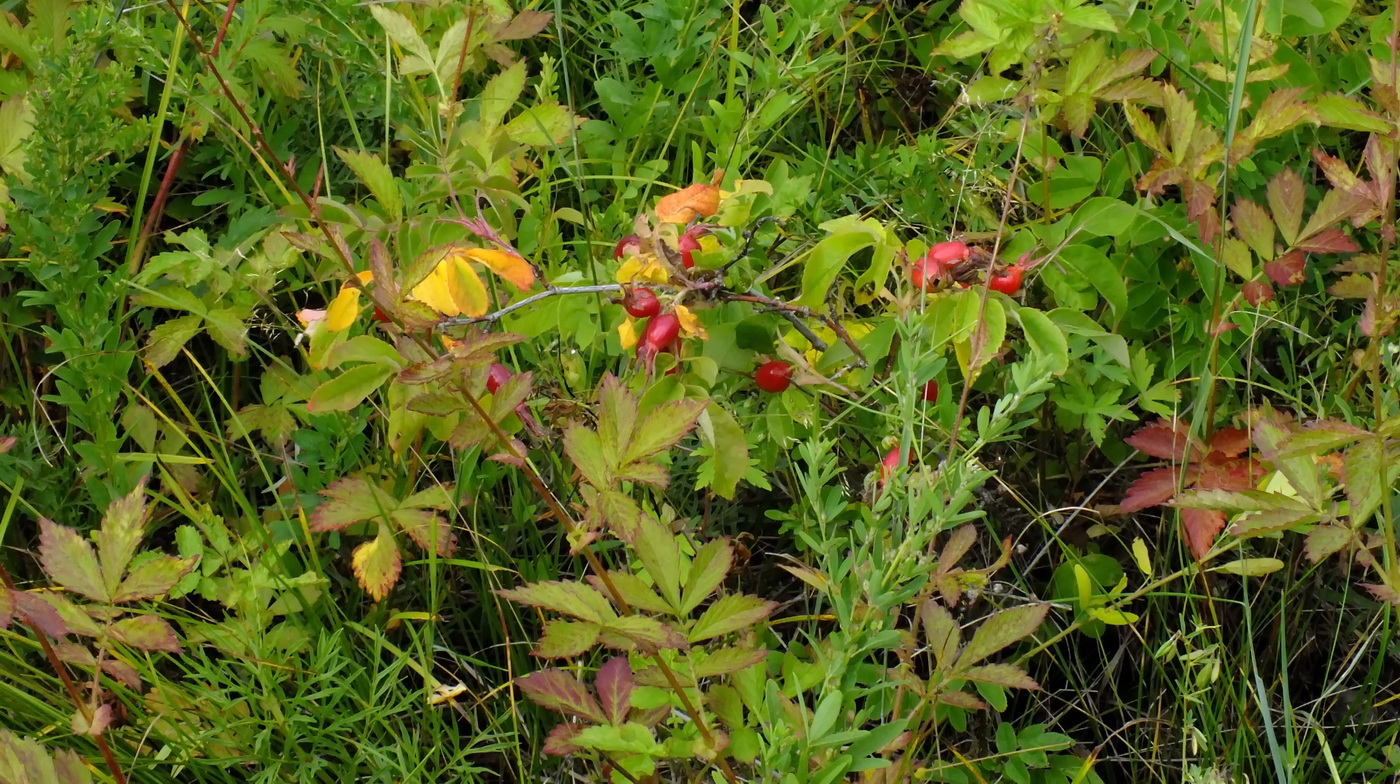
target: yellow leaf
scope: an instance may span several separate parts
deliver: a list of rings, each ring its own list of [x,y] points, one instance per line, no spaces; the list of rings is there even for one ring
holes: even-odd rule
[[[708,336],[703,326],[693,312],[688,308],[678,304],[674,309],[674,313],[679,321],[681,334],[688,337],[691,336],[699,337],[703,339]]]
[[[519,255],[506,251],[488,249],[474,248],[464,251],[468,257],[488,267],[492,272],[511,283],[521,291],[526,291],[534,285],[535,275],[529,264]]]
[[[448,316],[458,316],[461,311],[451,293],[449,286],[450,277],[448,260],[444,259],[436,265],[430,273],[418,284],[414,287],[411,293],[414,298],[435,310]]]
[[[1152,574],[1152,566],[1147,546],[1142,538],[1135,538],[1132,544],[1132,552],[1138,568],[1149,578]]]
[[[449,268],[449,291],[460,312],[472,317],[485,315],[489,304],[488,295],[484,285],[477,274],[468,263],[459,256],[452,255],[442,263]]]
[[[718,211],[720,195],[718,184],[724,172],[717,171],[711,184],[695,184],[662,198],[657,204],[656,213],[658,220],[663,223],[686,224],[696,217],[705,218],[713,215]]]
[[[352,554],[352,569],[360,584],[376,601],[382,600],[398,580],[401,564],[399,549],[387,525],[381,524],[376,538],[357,547]]]
[[[669,272],[658,260],[656,256],[651,254],[629,256],[620,266],[616,275],[616,282],[621,283],[649,282],[658,283],[666,283],[669,279]]]
[[[360,289],[351,287],[344,287],[339,293],[326,310],[326,329],[332,332],[339,332],[348,329],[353,323],[359,311],[360,297]]]
[[[618,330],[622,350],[630,350],[637,342],[638,338],[634,319],[628,317],[619,325]]]

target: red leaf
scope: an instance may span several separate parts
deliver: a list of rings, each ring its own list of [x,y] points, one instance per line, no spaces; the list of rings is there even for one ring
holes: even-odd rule
[[[1244,284],[1242,291],[1243,297],[1251,306],[1257,306],[1274,300],[1274,290],[1268,281],[1254,280]]]
[[[1305,278],[1304,271],[1306,261],[1302,251],[1295,249],[1264,265],[1265,274],[1276,284],[1282,286],[1290,286],[1297,285],[1303,282]]]
[[[1342,190],[1352,190],[1360,184],[1360,180],[1347,164],[1339,159],[1315,148],[1312,153],[1314,159],[1331,185],[1335,188]]]
[[[1179,463],[1184,462],[1190,441],[1188,432],[1179,425],[1163,420],[1144,426],[1124,440],[1139,451],[1150,456]]]
[[[625,722],[630,708],[630,698],[635,685],[632,673],[626,657],[617,657],[610,660],[598,670],[595,685],[605,713],[612,724],[619,725]]]
[[[69,634],[70,630],[53,605],[46,601],[39,595],[23,591],[14,591],[10,594],[14,605],[14,616],[28,625],[50,637],[57,639]]]
[[[1302,250],[1313,253],[1354,253],[1360,250],[1353,240],[1340,229],[1334,227],[1325,230],[1310,238],[1299,243],[1297,247]]]
[[[1210,549],[1216,537],[1225,525],[1225,514],[1221,511],[1193,509],[1181,509],[1183,534],[1191,551],[1198,561],[1203,558]]]
[[[543,753],[556,756],[564,756],[578,752],[582,749],[571,741],[584,730],[584,726],[568,723],[562,723],[553,728],[547,736],[542,749]]]
[[[598,724],[607,723],[607,719],[597,702],[582,683],[567,672],[557,669],[549,669],[536,672],[515,681],[529,699],[546,708]]]
[[[1210,447],[1212,451],[1212,457],[1217,454],[1230,458],[1238,457],[1248,449],[1251,443],[1248,431],[1237,427],[1228,427],[1215,432],[1210,441]]]
[[[1178,473],[1174,467],[1165,467],[1144,472],[1128,489],[1120,505],[1120,511],[1126,514],[1150,507],[1160,505],[1171,499],[1178,491]]]

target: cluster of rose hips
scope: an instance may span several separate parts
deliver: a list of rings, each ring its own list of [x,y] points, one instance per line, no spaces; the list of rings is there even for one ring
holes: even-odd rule
[[[913,262],[910,274],[911,281],[916,289],[929,290],[949,282],[957,282],[964,287],[969,287],[969,279],[974,278],[976,270],[963,264],[974,256],[974,250],[961,241],[950,241],[934,244],[923,257]],[[1023,282],[1024,266],[1018,262],[997,273],[991,273],[987,284],[990,289],[1011,296],[1018,292]]]

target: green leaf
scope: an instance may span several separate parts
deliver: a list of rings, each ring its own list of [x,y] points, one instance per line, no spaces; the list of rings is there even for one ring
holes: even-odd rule
[[[1069,360],[1067,339],[1060,328],[1045,314],[1035,309],[1022,307],[1017,310],[1016,314],[1030,346],[1034,353],[1048,360],[1051,372],[1055,375],[1062,375],[1068,368]]]
[[[310,528],[314,531],[338,530],[355,523],[384,517],[397,508],[399,504],[382,490],[364,478],[358,477],[345,477],[329,485],[319,492],[329,499],[314,510],[310,518]]]
[[[665,525],[652,514],[644,513],[640,516],[639,529],[632,544],[663,598],[674,608],[682,607],[680,592],[680,557],[675,538]]]
[[[1313,108],[1318,119],[1322,124],[1344,129],[1382,134],[1387,134],[1394,131],[1393,125],[1381,116],[1368,110],[1358,100],[1339,93],[1329,93],[1317,97],[1314,101]]]
[[[1339,551],[1353,540],[1353,532],[1348,528],[1341,525],[1321,525],[1308,532],[1306,539],[1305,552],[1310,562],[1317,563],[1323,559]]]
[[[673,608],[642,580],[629,572],[609,571],[608,576],[613,588],[617,590],[627,605],[635,611],[668,614],[673,612]],[[595,589],[607,596],[606,586],[596,576],[590,576],[589,581]]]
[[[617,617],[616,612],[606,598],[593,588],[583,583],[573,582],[550,581],[530,584],[512,589],[497,589],[495,594],[519,603],[547,609],[582,620],[601,624]]]
[[[694,663],[693,674],[697,679],[711,678],[736,673],[766,661],[768,651],[761,649],[737,648],[720,648],[716,649],[696,649],[691,652],[692,659],[699,659]]]
[[[311,413],[342,412],[354,409],[395,373],[393,369],[377,365],[362,365],[349,370],[319,386],[307,401],[307,411]]]
[[[1123,237],[1139,215],[1137,207],[1109,196],[1098,196],[1088,200],[1074,211],[1074,217],[1070,218],[1070,230],[1077,230],[1098,237]]]
[[[983,622],[958,659],[957,665],[960,672],[978,663],[1001,650],[1033,634],[1044,621],[1049,609],[1048,604],[1029,604],[998,612]]]
[[[397,222],[403,219],[403,199],[397,183],[389,167],[377,156],[364,152],[339,148],[335,148],[336,153],[366,186],[373,197],[385,211],[392,221]]]
[[[223,348],[235,355],[242,356],[247,353],[246,338],[247,329],[239,312],[228,308],[214,308],[205,313],[205,328],[208,335]]]
[[[107,601],[110,595],[103,579],[103,575],[92,545],[74,530],[40,518],[40,562],[50,580],[78,594],[95,601]]]
[[[1128,305],[1126,284],[1123,275],[1110,261],[1103,251],[1087,244],[1075,243],[1064,247],[1056,258],[1089,282],[1112,307],[1116,318],[1121,318],[1127,311]]]
[[[1266,575],[1280,570],[1285,566],[1281,560],[1273,558],[1244,558],[1214,567],[1208,570],[1214,572],[1221,572],[1235,575],[1256,577]]]
[[[706,407],[706,402],[686,400],[660,405],[648,413],[637,426],[636,431],[627,446],[621,463],[631,463],[656,454],[675,446],[695,425],[696,421]]]
[[[198,558],[179,558],[163,555],[143,562],[131,571],[130,575],[117,588],[112,598],[112,603],[120,603],[159,598],[168,593],[198,562]]]
[[[955,351],[964,376],[975,379],[981,369],[1000,352],[1005,341],[1006,329],[1006,314],[1000,298],[988,298],[980,321],[977,313],[981,306],[980,295],[971,289],[958,293],[959,301],[959,324],[968,323],[974,325],[969,335],[955,343]]]
[[[185,315],[159,324],[148,333],[145,348],[145,361],[152,368],[161,368],[177,357],[185,344],[203,329],[203,319],[197,315]]]
[[[920,612],[920,616],[927,646],[934,654],[937,667],[940,671],[951,665],[961,642],[960,627],[947,610],[935,599],[930,598],[924,602]]]
[[[426,63],[434,61],[429,48],[409,18],[383,5],[370,5],[370,12],[381,25],[392,41],[410,53],[417,56]]]
[[[408,363],[393,346],[384,341],[369,335],[359,335],[335,346],[328,352],[325,363],[326,369],[334,370],[347,362],[367,363],[389,368],[395,371],[403,369]]]
[[[526,73],[524,60],[522,60],[492,78],[483,89],[479,98],[479,120],[482,125],[484,133],[489,135],[503,120],[505,115],[518,101],[525,84]]]
[[[794,304],[801,306],[821,309],[837,277],[848,261],[856,252],[874,245],[880,240],[883,230],[878,221],[872,219],[860,220],[852,215],[822,224],[820,228],[831,233],[817,244],[803,263],[801,294]]]
[[[146,519],[145,490],[146,484],[143,479],[131,492],[109,504],[96,537],[98,553],[106,596],[112,596],[116,593],[128,566],[134,556],[145,529]]]
[[[689,576],[684,591],[684,599],[678,614],[686,617],[718,588],[731,568],[733,551],[727,539],[719,539],[709,542],[700,549],[691,561]]]
[[[108,633],[111,638],[119,642],[144,651],[163,651],[176,654],[183,653],[174,630],[162,619],[153,615],[141,615],[120,620],[108,627]]]
[[[604,490],[612,485],[612,473],[604,459],[601,442],[598,434],[578,424],[573,424],[564,432],[563,443],[565,452],[588,483],[596,488]]]
[[[537,147],[549,147],[559,143],[568,137],[580,120],[567,108],[556,103],[546,103],[527,108],[506,124],[504,131],[509,138],[517,143]]]
[[[605,645],[622,650],[641,650],[650,652],[662,649],[678,649],[686,647],[686,639],[672,628],[656,619],[646,616],[632,615],[615,618],[604,625],[601,631],[600,638]]]
[[[1386,463],[1383,440],[1375,436],[1367,436],[1346,451],[1344,461],[1346,483],[1345,488],[1350,506],[1350,519],[1353,526],[1365,524],[1379,507],[1390,484],[1383,479],[1382,469]]]
[[[687,637],[689,642],[695,643],[757,625],[771,615],[777,608],[777,603],[748,595],[732,594],[721,598],[709,607],[689,630]]]
[[[545,623],[544,632],[533,654],[541,658],[569,658],[581,655],[590,649],[597,643],[601,628],[598,623],[555,620]]]
[[[712,465],[712,477],[708,485],[720,497],[733,500],[739,482],[747,475],[750,460],[746,436],[738,422],[719,402],[711,401],[699,421],[702,441],[710,448],[711,454],[708,460]]]

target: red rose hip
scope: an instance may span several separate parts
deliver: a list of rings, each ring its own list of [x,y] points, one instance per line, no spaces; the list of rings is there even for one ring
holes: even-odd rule
[[[786,362],[775,360],[761,365],[754,374],[755,384],[764,391],[775,394],[783,392],[791,386],[792,376],[792,366]]]
[[[621,259],[628,255],[640,252],[641,246],[639,235],[634,234],[630,234],[619,240],[615,247],[614,254],[614,259]]]
[[[641,288],[633,290],[626,295],[623,302],[624,307],[628,314],[636,318],[649,318],[660,313],[661,303],[655,294],[649,289]]]
[[[486,385],[488,392],[494,394],[499,388],[503,384],[509,380],[513,375],[512,371],[501,363],[493,363],[489,370]]]
[[[1015,294],[1020,289],[1023,279],[1023,268],[1018,264],[1013,264],[1000,275],[994,275],[990,280],[988,285],[993,290],[1010,296]]]

